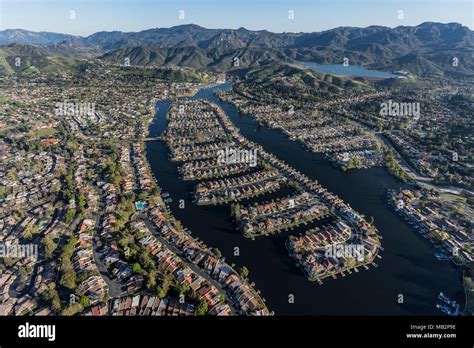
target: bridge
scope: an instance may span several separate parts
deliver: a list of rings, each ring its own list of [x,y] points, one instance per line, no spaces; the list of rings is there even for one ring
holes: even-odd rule
[[[145,141],[155,141],[160,140],[160,137],[148,137],[143,140]]]

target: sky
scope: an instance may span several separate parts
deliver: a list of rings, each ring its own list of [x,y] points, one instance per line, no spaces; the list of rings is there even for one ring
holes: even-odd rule
[[[0,0],[0,30],[18,28],[35,31],[46,31],[86,36],[99,31],[138,31],[146,29],[193,23],[208,28],[226,28],[235,29],[242,27],[252,30],[267,30],[275,32],[310,32],[326,30],[341,26],[350,26],[365,27],[371,25],[382,25],[392,27],[403,25],[416,25],[428,21],[447,23],[457,22],[474,29],[474,0],[243,0]]]

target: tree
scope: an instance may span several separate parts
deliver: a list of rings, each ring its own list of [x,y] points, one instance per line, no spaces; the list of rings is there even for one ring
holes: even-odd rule
[[[171,284],[171,280],[169,275],[165,275],[162,282],[160,286],[157,287],[157,296],[161,299],[163,299],[167,294]]]
[[[22,266],[19,267],[19,272],[21,279],[25,280],[28,274],[26,267]]]
[[[78,203],[79,211],[81,212],[85,209],[86,203],[84,195],[82,193],[80,194],[79,195],[78,199]]]
[[[156,266],[155,263],[149,254],[149,251],[145,249],[142,249],[141,252],[139,260],[141,265],[148,273],[152,271],[152,270],[156,270]]]
[[[132,271],[135,273],[142,273],[143,271],[140,264],[138,263],[133,263],[132,266]]]
[[[71,268],[64,270],[63,269],[63,274],[60,281],[60,284],[71,290],[75,289],[77,285],[76,282],[76,274],[72,268],[71,266]]]
[[[156,286],[156,282],[157,272],[156,270],[152,270],[148,275],[147,284],[146,282],[146,287],[147,289],[151,289]]]
[[[234,203],[232,204],[231,205],[231,215],[235,217],[237,220],[240,216],[240,213],[241,207],[238,203]]]
[[[219,293],[218,298],[219,296],[220,302],[220,303],[224,303],[225,301],[225,295],[223,293]]]
[[[84,308],[89,306],[90,302],[90,300],[88,296],[84,295],[80,298],[80,303],[83,308],[84,306]]]
[[[61,255],[62,261],[70,261],[70,259],[74,251],[76,243],[77,243],[77,239],[73,234],[69,239],[67,244],[64,246],[63,251]]]
[[[206,301],[201,300],[197,308],[196,309],[196,315],[201,316],[203,316],[207,314],[208,312],[208,306]]]
[[[356,258],[351,257],[347,257],[345,265],[348,269],[355,267],[357,263],[355,259]]]
[[[22,234],[23,238],[28,239],[26,240],[31,240],[33,236],[34,231],[34,227],[31,225],[29,225],[25,227]]]
[[[60,298],[58,292],[56,288],[56,284],[53,282],[48,285],[48,289],[42,294],[42,298],[51,305],[52,309],[58,314],[61,310],[61,303]]]
[[[43,244],[45,248],[45,256],[47,259],[51,259],[56,248],[57,248],[57,244],[55,243],[50,235],[46,235],[43,240]]]
[[[374,152],[378,155],[381,154],[382,151],[380,145],[377,143],[375,146]]]
[[[374,223],[374,217],[372,216],[370,216],[368,223],[371,225],[375,224]]]
[[[76,210],[73,208],[70,209],[69,208],[65,215],[65,217],[64,219],[66,223],[70,223],[73,219],[76,213]]]
[[[271,169],[272,168],[270,164],[268,162],[264,161],[261,164],[262,168],[267,171]]]
[[[249,271],[247,267],[243,266],[240,271],[240,275],[244,278],[247,278],[249,274]]]
[[[139,200],[143,201],[148,199],[148,197],[149,197],[147,192],[141,191],[143,192],[140,192],[138,196]]]
[[[6,197],[7,195],[6,187],[0,187],[0,199],[2,199]]]
[[[383,132],[383,128],[384,128],[382,123],[379,121],[378,121],[376,125],[377,131],[381,132],[382,130]]]
[[[3,262],[7,267],[11,267],[16,263],[16,259],[14,258],[4,257],[6,258],[0,258],[0,261],[4,261]]]
[[[294,180],[290,180],[288,183],[288,185],[292,188],[296,190],[301,190],[301,186],[298,182]]]
[[[184,294],[184,295],[188,294],[191,290],[190,286],[188,284],[182,283],[184,284],[179,284],[178,287],[178,291],[180,294]]]
[[[74,315],[79,312],[83,310],[83,308],[81,304],[79,303],[74,303],[65,308],[62,312],[62,315],[65,316],[70,316]]]
[[[213,252],[213,253],[217,258],[221,258],[222,256],[222,254],[218,248],[214,248],[212,252]]]

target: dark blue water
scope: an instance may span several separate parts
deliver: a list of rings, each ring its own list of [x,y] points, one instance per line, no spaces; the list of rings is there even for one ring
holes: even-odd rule
[[[307,68],[311,69],[315,71],[334,75],[345,76],[361,77],[378,78],[391,78],[402,77],[387,72],[372,70],[367,69],[361,66],[351,65],[345,66],[341,64],[320,64],[312,62],[297,62]]]
[[[228,262],[247,266],[250,271],[250,277],[266,299],[270,308],[280,315],[310,315],[314,314],[331,315],[418,315],[441,314],[435,307],[440,290],[450,297],[463,303],[463,297],[461,273],[452,263],[438,261],[434,256],[436,249],[398,216],[386,202],[386,190],[399,188],[401,184],[381,168],[343,172],[335,168],[322,156],[305,151],[299,143],[290,141],[280,132],[258,126],[250,116],[241,116],[232,105],[221,102],[213,95],[213,89],[199,91],[193,99],[203,98],[220,105],[247,138],[260,144],[267,150],[340,196],[354,208],[368,217],[373,216],[382,236],[382,260],[376,259],[379,268],[362,269],[357,273],[335,280],[327,278],[321,286],[307,280],[289,256],[284,244],[290,234],[299,233],[303,228],[274,236],[258,238],[253,241],[245,238],[235,229],[227,206],[209,207],[196,206],[191,202],[191,191],[196,183],[184,182],[179,178],[176,165],[168,160],[168,150],[162,141],[147,142],[147,156],[153,171],[163,191],[170,193],[174,200],[171,207],[173,214],[198,237],[209,246],[219,248]],[[162,101],[157,104],[158,109],[156,117],[150,128],[150,136],[156,136],[166,128],[166,114],[170,101]],[[295,295],[295,304],[288,303],[288,294]],[[180,199],[185,200],[185,209],[180,209],[178,205]],[[404,304],[398,304],[398,294],[404,295]],[[240,252],[239,256],[233,256],[236,246]]]

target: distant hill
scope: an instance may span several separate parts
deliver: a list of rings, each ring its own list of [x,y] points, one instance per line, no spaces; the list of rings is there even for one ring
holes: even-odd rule
[[[7,29],[0,32],[0,46],[6,45],[14,43],[28,45],[43,45],[59,43],[65,41],[72,41],[81,38],[76,36],[71,35],[54,33],[48,32],[34,32],[21,29]]]
[[[0,44],[19,43],[41,46],[52,53],[82,56],[87,55],[101,56],[102,59],[120,64],[124,57],[129,56],[132,64],[145,66],[176,65],[219,70],[225,70],[232,66],[231,60],[239,54],[244,65],[264,65],[270,60],[290,61],[295,60],[339,64],[345,56],[353,64],[388,70],[405,70],[418,75],[428,75],[448,73],[474,74],[474,65],[472,57],[474,50],[474,32],[458,23],[439,23],[427,22],[416,26],[401,26],[394,28],[379,26],[370,26],[365,28],[341,27],[316,33],[274,33],[263,30],[253,31],[243,28],[235,29],[207,29],[193,24],[164,28],[149,29],[138,32],[100,32],[84,37],[43,32],[36,33],[18,29],[0,31]],[[459,63],[455,68],[452,63],[453,58],[458,58]]]
[[[177,66],[190,67],[196,69],[208,69],[218,71],[225,71],[237,68],[255,66],[259,66],[273,61],[277,61],[287,59],[284,55],[276,51],[254,48],[225,49],[219,48],[206,49],[194,46],[180,47],[154,47],[136,46],[119,49],[109,52],[98,58],[103,60],[123,65],[128,57],[130,65],[141,66]]]
[[[276,81],[291,81],[293,85],[298,85],[313,89],[334,92],[344,89],[350,88],[364,90],[371,90],[370,86],[362,82],[347,78],[316,72],[310,69],[306,69],[292,64],[279,63],[245,69],[238,73],[244,76],[247,83],[252,83],[263,87],[272,85]]]
[[[6,46],[0,47],[0,75],[7,75],[16,74],[24,76],[41,72],[55,74],[53,73],[72,72],[82,63],[78,59],[61,56],[52,55],[42,48],[29,45],[13,44]]]

